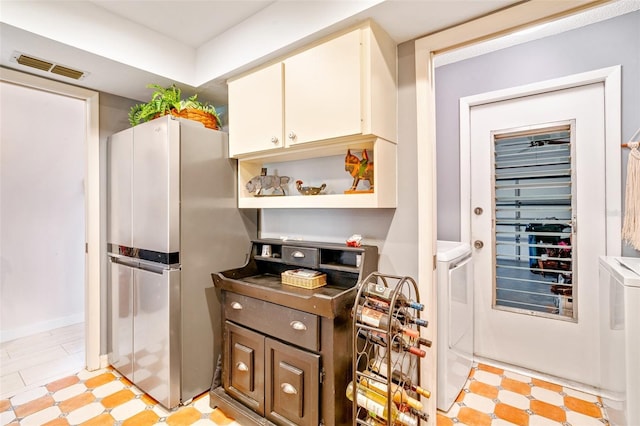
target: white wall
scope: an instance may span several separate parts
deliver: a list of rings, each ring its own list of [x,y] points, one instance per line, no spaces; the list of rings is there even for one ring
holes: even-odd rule
[[[84,258],[85,224],[84,199],[85,136],[84,101],[2,82],[0,86],[0,315],[0,342],[42,331],[84,321]]]

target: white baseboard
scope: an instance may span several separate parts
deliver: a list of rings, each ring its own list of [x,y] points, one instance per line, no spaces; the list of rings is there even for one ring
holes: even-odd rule
[[[100,369],[108,367],[110,365],[109,363],[108,356],[107,354],[104,354],[100,355]]]
[[[24,337],[43,332],[79,323],[84,322],[85,318],[84,311],[73,315],[40,322],[21,327],[8,330],[0,330],[0,343],[2,343]]]

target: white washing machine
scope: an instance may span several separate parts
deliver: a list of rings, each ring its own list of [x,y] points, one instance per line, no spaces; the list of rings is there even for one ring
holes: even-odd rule
[[[437,241],[437,315],[438,319],[437,336],[437,408],[443,411],[448,411],[463,388],[471,370],[473,362],[473,277],[471,250],[470,245],[466,243],[447,241]]]
[[[600,389],[603,403],[611,425],[616,426],[640,425],[640,258],[620,257],[601,257],[599,277],[600,322]]]

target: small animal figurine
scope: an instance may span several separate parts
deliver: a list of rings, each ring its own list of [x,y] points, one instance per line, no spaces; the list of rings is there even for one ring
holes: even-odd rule
[[[289,182],[290,178],[286,176],[266,175],[266,170],[264,170],[262,175],[253,177],[246,185],[246,189],[251,193],[255,192],[255,196],[263,196],[265,190],[273,189],[272,195],[278,195],[282,196],[286,195],[282,185],[285,185]]]
[[[353,182],[350,191],[355,191],[360,180],[365,180],[369,182],[371,192],[374,188],[374,174],[373,161],[370,161],[366,150],[362,150],[362,159],[360,159],[348,150],[345,159],[345,169],[353,178]]]

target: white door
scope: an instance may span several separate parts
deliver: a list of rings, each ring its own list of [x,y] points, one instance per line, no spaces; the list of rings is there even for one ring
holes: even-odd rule
[[[471,240],[474,244],[475,314],[474,338],[476,355],[587,384],[597,385],[599,359],[594,339],[598,324],[598,256],[606,253],[604,83],[594,83],[582,86],[473,106],[470,112],[471,190]],[[505,275],[511,284],[504,290]],[[509,303],[511,296],[516,297],[517,303]],[[569,296],[558,295],[567,289]]]

